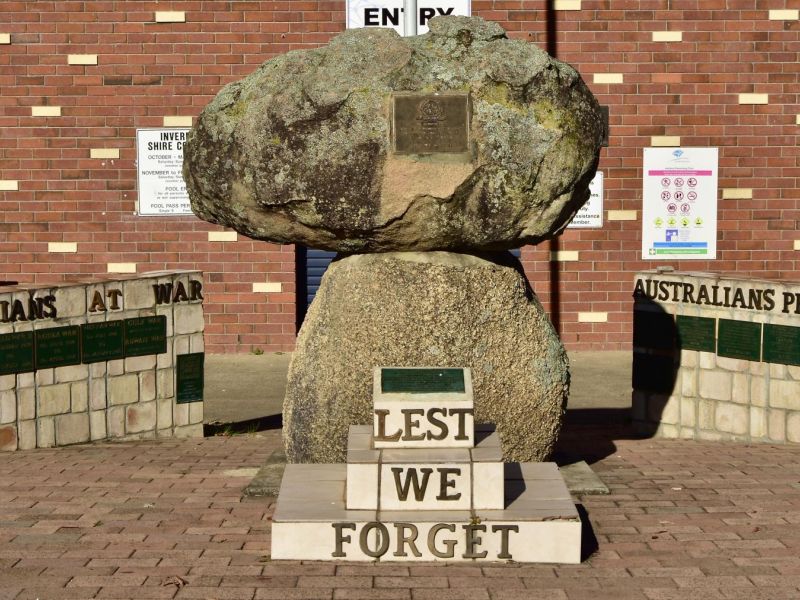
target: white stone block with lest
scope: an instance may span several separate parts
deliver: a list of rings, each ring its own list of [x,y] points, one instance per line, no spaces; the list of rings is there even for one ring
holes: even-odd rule
[[[455,447],[470,448],[474,446],[474,408],[471,372],[469,368],[428,368],[376,367],[373,372],[373,432],[375,448],[418,448]]]

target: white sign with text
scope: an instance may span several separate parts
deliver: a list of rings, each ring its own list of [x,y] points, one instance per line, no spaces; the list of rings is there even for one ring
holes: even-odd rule
[[[589,186],[590,193],[590,197],[577,213],[567,228],[602,228],[603,224],[603,172],[598,171]]]
[[[182,175],[183,149],[189,130],[180,128],[165,128],[161,129],[137,129],[137,170],[138,192],[137,214],[144,216],[169,216],[193,214]]]

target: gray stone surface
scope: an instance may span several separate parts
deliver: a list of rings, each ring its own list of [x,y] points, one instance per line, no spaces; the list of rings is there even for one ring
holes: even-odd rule
[[[518,269],[520,264],[507,253],[493,255],[493,260],[469,255],[439,252],[356,255],[334,262],[327,271],[299,335],[289,371],[284,409],[284,437],[289,462],[343,462],[349,424],[371,424],[373,366],[428,366],[471,367],[473,379],[476,422],[495,423],[499,432],[505,461],[542,461],[549,456],[559,430],[569,385],[566,354],[543,309]]]
[[[501,26],[478,18],[442,17],[431,20],[429,34],[401,39],[393,30],[368,28],[346,31],[321,48],[291,52],[269,60],[243,80],[227,85],[201,114],[185,148],[184,175],[194,212],[204,220],[229,226],[251,238],[304,245],[352,253],[400,250],[499,250],[544,240],[561,230],[588,198],[588,185],[595,172],[603,129],[596,101],[574,68],[549,57],[533,43],[507,39]],[[391,153],[390,108],[393,91],[428,93],[469,92],[471,99],[470,151],[465,155],[399,155]]]

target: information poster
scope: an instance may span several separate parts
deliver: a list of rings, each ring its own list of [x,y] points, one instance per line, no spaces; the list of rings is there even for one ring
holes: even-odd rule
[[[404,0],[348,0],[347,5],[347,29],[366,27],[385,27],[392,28],[401,35],[405,35],[404,22]],[[435,16],[446,15],[470,16],[470,0],[417,0],[417,34],[425,34],[428,30],[428,21]]]
[[[590,198],[578,212],[567,227],[570,228],[601,228],[603,224],[603,173],[598,171],[589,186],[590,192]]]
[[[189,129],[171,128],[162,129],[137,129],[138,200],[137,213],[142,216],[193,215],[182,174],[183,156],[183,149]]]
[[[716,259],[717,215],[718,148],[645,148],[643,170],[642,259]]]

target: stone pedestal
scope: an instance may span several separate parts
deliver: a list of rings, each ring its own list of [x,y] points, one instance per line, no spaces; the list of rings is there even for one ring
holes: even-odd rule
[[[376,369],[374,426],[350,426],[346,464],[289,464],[286,468],[273,520],[272,559],[295,560],[402,561],[496,561],[580,563],[581,521],[560,472],[554,463],[503,463],[499,435],[492,426],[460,427],[473,412],[470,369],[445,369],[463,373],[463,391],[386,393],[386,386],[381,386],[381,369]],[[447,427],[448,404],[462,412],[454,427]],[[444,369],[408,369],[410,379],[418,371],[436,372]]]
[[[495,424],[501,435],[504,460],[524,462],[548,460],[560,430],[569,384],[567,357],[556,332],[522,272],[522,266],[508,252],[480,257],[448,252],[396,253],[353,255],[331,263],[299,334],[289,371],[283,413],[283,432],[289,462],[335,463],[345,461],[348,426],[354,423],[367,425],[373,422],[373,400],[380,406],[387,401],[381,393],[372,397],[373,365],[420,366],[462,366],[471,368],[476,422]],[[464,441],[452,436],[447,444],[462,447]],[[441,447],[443,442],[431,439],[427,444]],[[439,415],[448,423],[457,417]],[[387,431],[396,425],[386,421]],[[443,403],[440,408],[458,408]]]

